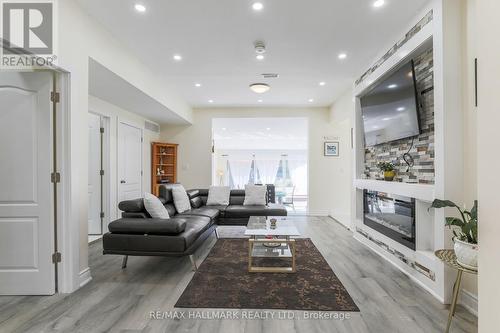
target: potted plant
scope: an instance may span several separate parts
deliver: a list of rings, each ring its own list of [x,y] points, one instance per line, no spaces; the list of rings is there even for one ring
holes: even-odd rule
[[[378,166],[381,171],[383,171],[384,176],[384,180],[389,181],[393,181],[393,180],[395,176],[395,167],[393,163],[389,162],[382,162],[378,163]]]
[[[477,243],[477,230],[478,226],[477,209],[477,201],[474,201],[474,205],[470,211],[461,208],[453,202],[449,200],[443,200],[435,199],[432,203],[431,208],[455,207],[459,212],[461,217],[446,217],[445,225],[451,228],[453,231],[454,250],[457,257],[457,262],[461,265],[467,268],[477,270],[477,260],[479,247]]]

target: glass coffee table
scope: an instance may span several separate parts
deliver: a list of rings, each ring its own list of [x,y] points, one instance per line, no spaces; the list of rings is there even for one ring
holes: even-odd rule
[[[295,239],[290,238],[293,236],[300,236],[300,234],[292,221],[283,216],[273,217],[257,216],[253,216],[249,218],[245,235],[250,236],[248,247],[249,248],[248,257],[248,272],[255,272],[284,273],[296,273],[296,252]],[[291,266],[256,266],[252,263],[254,258],[291,258]]]

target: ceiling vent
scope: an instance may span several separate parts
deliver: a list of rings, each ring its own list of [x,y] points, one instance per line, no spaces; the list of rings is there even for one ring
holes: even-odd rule
[[[270,78],[279,78],[279,74],[275,73],[265,73],[261,74],[263,78],[269,79]]]
[[[160,126],[155,123],[149,121],[145,121],[145,129],[146,129],[152,132],[159,133],[160,133]]]

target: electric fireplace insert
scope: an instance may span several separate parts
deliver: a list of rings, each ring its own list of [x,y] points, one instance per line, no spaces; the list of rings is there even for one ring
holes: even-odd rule
[[[403,196],[395,195],[383,192],[364,190],[364,224],[415,251],[415,199]]]

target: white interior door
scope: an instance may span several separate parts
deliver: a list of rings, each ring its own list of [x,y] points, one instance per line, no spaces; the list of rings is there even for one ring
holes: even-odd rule
[[[101,188],[101,177],[100,173],[101,169],[101,135],[100,131],[101,125],[101,117],[95,114],[89,113],[88,118],[89,145],[88,146],[88,200],[88,235],[97,235],[102,234],[101,211],[101,197],[102,193]]]
[[[142,197],[142,159],[142,130],[138,128],[122,122],[119,122],[118,129],[118,201],[128,200]]]
[[[21,73],[4,73],[0,74],[0,229],[0,295],[49,295],[55,293],[55,273],[52,257],[54,245],[53,204],[53,191],[50,180],[52,164],[52,125],[50,94],[52,74],[47,72]]]

